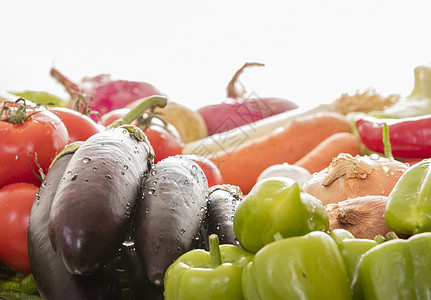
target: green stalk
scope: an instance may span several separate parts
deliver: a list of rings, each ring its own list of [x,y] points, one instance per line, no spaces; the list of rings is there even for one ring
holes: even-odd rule
[[[388,240],[399,239],[398,235],[394,232],[392,231],[388,233],[387,234],[385,237],[387,241]]]
[[[279,232],[278,232],[274,234],[274,240],[277,241],[278,241],[283,239],[283,235]]]
[[[41,297],[35,295],[31,295],[21,292],[10,290],[4,290],[0,289],[0,299],[11,300],[41,300]]]
[[[152,108],[157,106],[162,108],[166,106],[167,104],[167,98],[162,96],[150,96],[150,97],[143,99],[139,104],[134,107],[126,114],[121,118],[115,121],[110,125],[109,124],[108,128],[113,128],[129,124],[140,117],[147,109]]]
[[[209,246],[210,258],[210,262],[212,267],[216,267],[222,264],[220,251],[219,246],[219,239],[217,234],[211,234],[209,237]]]
[[[374,238],[374,242],[375,241],[379,244],[380,244],[386,241],[386,238],[384,236],[380,235],[376,235]]]
[[[388,158],[392,157],[392,153],[390,139],[389,128],[387,124],[385,123],[384,122],[382,141],[383,139],[384,150],[384,154],[386,158]]]
[[[1,280],[0,283],[0,289],[12,290],[14,291],[23,292],[29,294],[31,294],[37,292],[37,287],[34,280],[33,276],[30,272],[30,274],[24,277],[16,278],[14,277],[9,280],[5,281]]]

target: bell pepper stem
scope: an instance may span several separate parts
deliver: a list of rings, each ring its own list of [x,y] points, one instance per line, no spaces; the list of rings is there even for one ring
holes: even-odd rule
[[[222,264],[220,251],[219,246],[219,239],[217,234],[211,234],[209,237],[209,244],[210,262],[212,267],[216,267]]]
[[[399,238],[397,234],[395,232],[391,231],[392,232],[387,233],[386,238],[385,236],[386,240],[390,240],[397,239]]]
[[[144,112],[146,109],[155,107],[157,106],[162,108],[166,106],[167,104],[167,98],[162,96],[151,96],[149,97],[144,99],[140,102],[121,118],[113,122],[112,124],[107,127],[109,128],[113,128],[118,127],[122,125],[129,124],[140,117]]]
[[[283,239],[283,235],[279,232],[278,232],[274,234],[274,240],[277,241],[278,241]]]
[[[377,235],[374,237],[374,241],[375,241],[379,244],[380,244],[386,241],[385,237],[381,235]]]

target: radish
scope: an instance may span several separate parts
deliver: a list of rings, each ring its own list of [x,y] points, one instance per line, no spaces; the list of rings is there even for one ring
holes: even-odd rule
[[[238,127],[244,125],[249,124],[267,117],[281,113],[293,109],[298,108],[297,104],[291,101],[285,99],[273,97],[257,98],[253,98],[249,99],[244,97],[246,92],[243,86],[240,92],[237,87],[239,77],[246,68],[254,66],[265,66],[260,63],[245,63],[233,76],[227,87],[227,98],[223,103],[204,106],[197,110],[202,116],[207,126],[209,135],[224,132]]]
[[[76,102],[83,97],[86,101],[92,117],[95,121],[102,115],[112,110],[122,108],[136,100],[156,95],[164,96],[164,94],[155,87],[149,83],[123,80],[113,80],[109,74],[103,74],[92,77],[84,78],[81,83],[76,84],[67,78],[56,69],[52,67],[51,72],[51,76],[64,86],[71,98],[67,105],[71,108],[76,107],[76,109],[84,113],[87,108],[83,102],[76,106]]]

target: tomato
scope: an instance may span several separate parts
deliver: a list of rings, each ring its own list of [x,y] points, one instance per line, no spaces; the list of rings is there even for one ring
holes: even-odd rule
[[[35,199],[38,187],[32,184],[26,183],[13,183],[0,189],[0,260],[5,264],[16,271],[25,274],[30,273],[30,268],[27,243],[27,229],[32,206]]]
[[[181,141],[167,130],[161,126],[157,125],[151,125],[145,129],[144,132],[153,148],[155,154],[154,163],[156,163],[161,160],[170,156],[181,154],[183,149],[183,145]]]
[[[100,132],[104,130],[104,126],[102,126],[89,117],[75,110],[69,108],[61,107],[54,107],[49,109],[50,111],[55,113],[63,122],[68,130],[70,141],[71,143],[77,141],[84,141],[96,133]]]
[[[219,185],[223,184],[223,180],[221,172],[218,168],[213,162],[206,158],[201,156],[192,154],[184,155],[184,156],[190,158],[195,162],[201,167],[207,178],[209,188],[210,187],[215,185]]]
[[[154,164],[167,157],[182,154],[183,148],[183,144],[180,136],[176,128],[171,124],[165,125],[160,119],[153,117],[150,122],[150,125],[143,125],[137,120],[131,123],[144,129],[143,130],[153,148],[155,155]],[[103,115],[100,122],[102,125],[107,126],[131,110],[128,108],[124,108],[113,110]]]
[[[21,123],[17,124],[4,120],[0,120],[0,188],[8,184],[19,182],[23,182],[32,183],[39,186],[41,182],[35,173],[39,175],[39,165],[42,171],[46,174],[51,163],[55,157],[69,142],[69,135],[66,127],[62,121],[53,113],[45,110],[35,112]],[[1,116],[5,117],[3,113]]]

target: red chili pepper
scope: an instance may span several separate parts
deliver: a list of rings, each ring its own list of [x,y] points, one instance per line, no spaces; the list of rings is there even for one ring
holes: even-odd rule
[[[388,124],[390,140],[392,151],[392,156],[400,158],[415,158],[419,159],[431,157],[431,115],[426,115],[422,116],[397,119],[382,119],[363,114],[363,116],[356,120],[356,125],[359,136],[365,146],[375,152],[384,153],[383,137],[382,136],[384,124]]]

